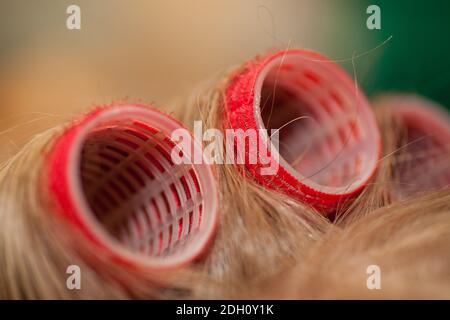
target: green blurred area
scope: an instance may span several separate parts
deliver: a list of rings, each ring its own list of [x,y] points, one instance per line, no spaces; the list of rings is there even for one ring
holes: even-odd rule
[[[421,0],[412,1],[396,0],[364,1],[357,2],[363,11],[369,4],[377,4],[381,10],[381,30],[366,30],[365,34],[370,38],[371,45],[375,46],[392,36],[392,39],[385,44],[371,65],[368,73],[362,84],[368,95],[374,95],[380,92],[389,91],[403,91],[412,92],[426,96],[442,104],[450,110],[450,0],[435,0],[431,1]]]
[[[450,109],[450,0],[219,0],[215,1],[203,0],[76,0],[0,0],[0,113],[11,114],[17,111],[51,111],[63,101],[68,112],[76,111],[88,101],[112,100],[126,96],[143,98],[164,104],[173,97],[188,93],[192,86],[220,70],[226,69],[270,48],[302,47],[320,52],[335,60],[354,76],[369,96],[388,91],[400,91],[413,92],[429,97]],[[82,8],[83,26],[82,31],[68,31],[65,26],[66,7],[74,2]],[[381,30],[370,30],[366,27],[367,7],[374,4],[381,8]],[[100,89],[90,90],[92,82],[97,82]],[[62,93],[53,98],[55,92]]]

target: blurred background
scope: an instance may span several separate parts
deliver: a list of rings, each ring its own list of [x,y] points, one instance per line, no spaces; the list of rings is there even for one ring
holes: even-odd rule
[[[9,158],[35,134],[64,121],[96,104],[102,104],[125,99],[136,102],[150,102],[170,110],[170,101],[175,97],[186,95],[198,83],[224,69],[237,64],[270,48],[304,47],[318,51],[337,61],[351,73],[355,72],[361,87],[371,96],[383,91],[400,90],[422,94],[450,107],[450,1],[289,0],[57,0],[0,0],[0,162]],[[381,10],[381,30],[370,30],[366,28],[367,6],[377,4]],[[81,8],[81,30],[66,29],[67,7],[74,4]]]

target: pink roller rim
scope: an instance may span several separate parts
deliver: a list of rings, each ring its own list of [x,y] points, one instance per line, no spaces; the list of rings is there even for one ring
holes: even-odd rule
[[[282,89],[290,105],[295,105],[288,99],[300,101],[303,107],[319,124],[314,130],[321,138],[312,143],[314,149],[301,153],[307,155],[294,167],[282,149],[278,150],[271,144],[272,161],[278,161],[279,169],[276,175],[266,176],[260,174],[261,164],[246,163],[246,167],[258,182],[272,189],[281,191],[326,212],[332,211],[342,201],[358,194],[365,186],[376,170],[381,150],[381,142],[379,130],[373,113],[367,100],[348,75],[337,65],[319,54],[304,50],[287,50],[254,59],[246,63],[239,73],[234,76],[226,89],[225,96],[226,126],[236,129],[265,129],[270,120],[264,119],[266,111],[261,107],[261,102],[265,101],[264,88],[267,84],[275,83],[277,87]],[[300,143],[306,142],[310,128],[306,126],[294,138]],[[268,133],[258,136],[266,145],[269,140]],[[321,152],[329,158],[324,164],[319,162]],[[323,166],[324,170],[313,170],[315,163]],[[319,180],[315,172],[320,172],[326,171]],[[296,148],[295,141],[290,146]],[[277,112],[274,108],[272,114]],[[308,159],[310,164],[305,164]]]
[[[205,251],[212,238],[217,222],[218,195],[214,175],[208,164],[176,165],[170,160],[170,150],[176,146],[170,138],[172,131],[184,127],[170,117],[152,108],[142,105],[123,104],[104,107],[96,109],[66,129],[63,135],[58,138],[48,155],[48,180],[50,193],[57,207],[57,212],[82,231],[85,236],[117,262],[137,268],[152,269],[168,269],[182,266],[190,262]],[[201,154],[201,145],[191,136],[192,153]],[[119,201],[115,211],[105,211],[115,203]],[[102,217],[102,212],[111,214],[112,218]]]

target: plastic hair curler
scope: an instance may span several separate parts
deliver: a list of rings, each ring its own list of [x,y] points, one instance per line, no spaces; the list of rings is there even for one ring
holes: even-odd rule
[[[165,270],[185,265],[204,252],[213,235],[217,219],[218,196],[214,177],[210,167],[206,164],[175,164],[171,158],[172,149],[178,147],[171,139],[171,133],[182,126],[172,118],[154,109],[140,105],[123,104],[104,107],[96,109],[71,126],[57,139],[48,156],[48,181],[52,197],[60,214],[83,233],[89,240],[107,253],[112,260],[146,270]],[[201,153],[201,147],[189,133],[193,153]]]
[[[391,94],[378,97],[373,104],[382,111],[392,115],[394,122],[400,131],[401,140],[396,150],[393,172],[394,176],[393,195],[394,199],[402,199],[426,191],[436,190],[450,185],[450,116],[441,106],[418,96],[403,94]]]
[[[295,49],[262,56],[248,62],[230,79],[225,94],[226,126],[233,129],[258,130],[258,144],[262,143],[269,152],[272,166],[279,168],[274,175],[262,174],[261,169],[265,166],[261,163],[244,163],[251,175],[261,184],[269,188],[281,191],[326,213],[333,211],[339,203],[355,195],[361,191],[375,172],[381,149],[380,133],[373,113],[366,98],[349,76],[335,63],[316,53],[304,50]],[[273,133],[278,133],[277,145],[274,144]]]

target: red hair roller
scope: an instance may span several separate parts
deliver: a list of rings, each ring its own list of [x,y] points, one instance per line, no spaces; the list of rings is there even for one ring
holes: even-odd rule
[[[379,97],[375,100],[374,104],[392,114],[396,123],[406,131],[401,133],[404,139],[398,147],[394,174],[395,183],[393,196],[398,199],[404,198],[424,191],[428,191],[450,186],[450,117],[448,113],[435,103],[420,97],[412,95],[393,94]]]
[[[254,178],[262,185],[275,190],[279,190],[324,212],[330,212],[342,201],[355,195],[362,190],[374,173],[376,169],[381,147],[380,135],[375,118],[366,98],[349,76],[335,63],[316,53],[304,50],[287,50],[254,59],[246,63],[240,71],[232,77],[225,93],[226,125],[234,129],[268,129],[259,131],[258,137],[270,152],[271,164],[275,164],[278,169],[275,175],[263,175],[261,169],[265,166],[260,162],[253,164],[246,162],[246,167]],[[275,148],[268,132],[269,129],[279,129],[279,149]]]
[[[186,264],[202,253],[211,239],[217,220],[218,196],[213,173],[207,164],[177,165],[171,159],[171,151],[176,145],[170,138],[173,131],[183,127],[172,118],[154,109],[140,105],[125,104],[98,108],[68,128],[52,147],[48,160],[48,180],[52,196],[59,213],[115,261],[137,268],[147,270],[169,269]],[[189,134],[194,153],[201,153],[201,147]]]

